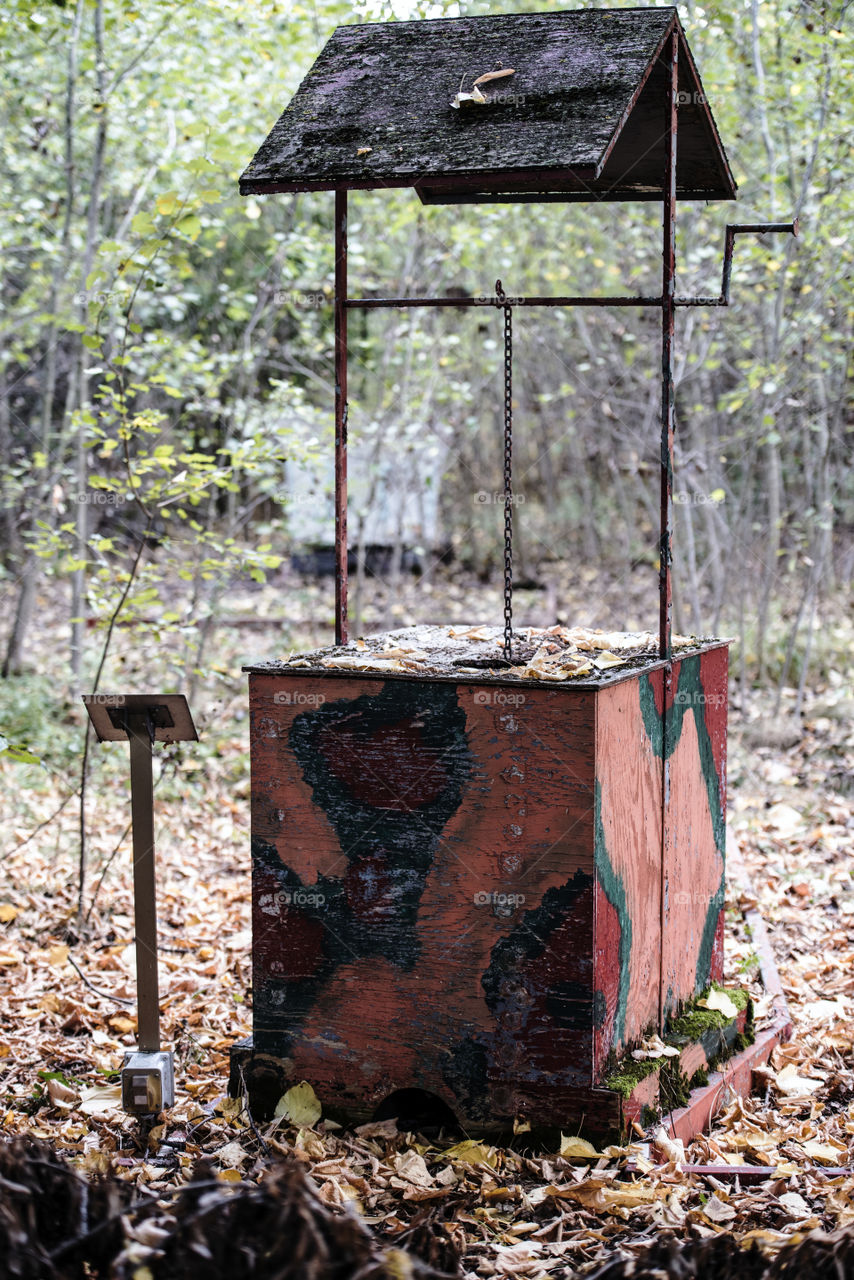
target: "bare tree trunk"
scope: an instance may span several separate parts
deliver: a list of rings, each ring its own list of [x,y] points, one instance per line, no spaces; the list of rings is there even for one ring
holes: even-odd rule
[[[39,499],[33,504],[38,508],[45,500],[50,501],[56,481],[61,473],[64,449],[63,432],[55,440],[52,428],[59,351],[57,314],[62,286],[67,276],[71,245],[71,229],[76,194],[74,148],[75,97],[77,85],[79,40],[85,0],[77,0],[66,50],[66,71],[64,131],[65,204],[58,260],[52,275],[47,308],[51,317],[45,336],[45,379],[42,403],[41,428],[42,449],[45,456],[45,482]],[[19,577],[20,584],[14,619],[2,667],[3,679],[21,670],[26,639],[33,612],[41,570],[41,561],[31,552],[26,558]],[[46,518],[52,527],[54,519],[52,508]],[[66,417],[70,398],[66,395]]]
[[[107,139],[106,70],[104,59],[104,23],[103,0],[96,0],[94,19],[95,64],[97,91],[102,108],[98,116],[87,215],[86,239],[81,276],[80,319],[84,325],[88,317],[87,285],[94,261],[100,221],[100,199]],[[85,564],[88,552],[88,507],[86,501],[88,478],[88,459],[85,427],[81,417],[75,437],[75,475],[78,505],[76,539],[76,558],[80,567],[75,570],[72,579],[70,660],[72,680],[79,681],[81,675],[86,621],[85,616],[86,573]],[[89,356],[87,348],[81,344],[79,350],[79,406],[82,410],[88,403]]]

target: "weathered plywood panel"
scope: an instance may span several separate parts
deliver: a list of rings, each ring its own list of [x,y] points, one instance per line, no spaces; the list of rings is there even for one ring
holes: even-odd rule
[[[419,681],[372,681],[252,675],[255,1049],[286,1059],[294,1075],[310,1078],[321,1096],[377,1102],[398,1087],[422,1087],[440,1095],[462,1117],[481,1120],[517,1114],[526,1089],[590,1086],[592,1080],[593,972],[593,692],[515,691]]]
[[[727,649],[720,648],[686,658],[673,665],[673,704],[668,728],[667,763],[669,768],[664,845],[666,894],[664,942],[662,970],[665,1005],[667,1012],[701,991],[709,982],[722,977],[722,958],[725,852],[725,792],[727,696]]]
[[[658,1024],[661,936],[662,767],[646,722],[657,713],[654,697],[660,697],[664,673],[659,669],[640,679],[624,682],[597,695],[596,746],[596,850],[595,983],[606,1012],[596,1034],[596,1066],[601,1071],[609,1052],[638,1039],[650,1027]]]

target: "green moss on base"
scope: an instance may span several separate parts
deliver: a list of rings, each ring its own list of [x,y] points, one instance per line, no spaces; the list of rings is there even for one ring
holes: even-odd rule
[[[725,1028],[732,1021],[719,1011],[702,1008],[696,1001],[685,1006],[681,1014],[670,1022],[668,1030],[672,1037],[685,1037],[693,1041],[700,1041],[708,1032]],[[748,992],[739,988],[727,989],[717,984],[713,984],[714,989],[724,991],[739,1012],[750,1007],[750,999]],[[712,987],[705,990],[698,999],[707,999]]]
[[[691,1086],[687,1077],[679,1068],[679,1059],[670,1058],[666,1060],[660,1075],[660,1097],[662,1109],[669,1112],[688,1105]]]
[[[626,1099],[630,1097],[638,1084],[662,1066],[663,1059],[643,1059],[635,1061],[629,1058],[623,1061],[606,1079],[604,1083],[605,1088],[618,1092]]]
[[[689,1085],[690,1090],[704,1087],[708,1085],[709,1081],[709,1074],[706,1068],[700,1067],[694,1073],[690,1080]]]

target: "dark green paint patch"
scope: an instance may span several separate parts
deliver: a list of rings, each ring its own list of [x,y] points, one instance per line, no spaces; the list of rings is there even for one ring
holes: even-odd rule
[[[616,912],[620,927],[619,956],[619,979],[613,1038],[615,1045],[623,1042],[630,984],[630,964],[632,941],[632,923],[622,876],[615,872],[608,855],[601,808],[601,783],[596,779],[594,786],[594,859],[597,878],[608,901]]]

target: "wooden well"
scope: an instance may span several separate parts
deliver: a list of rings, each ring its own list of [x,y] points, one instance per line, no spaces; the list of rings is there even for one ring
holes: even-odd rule
[[[674,662],[675,709],[665,763],[661,735],[664,664],[655,657],[635,659],[630,669],[558,684],[491,676],[392,674],[336,670],[322,652],[298,667],[272,663],[251,667],[254,1032],[240,1057],[259,1111],[273,1105],[289,1082],[308,1079],[325,1105],[366,1120],[398,1090],[417,1088],[443,1101],[467,1128],[508,1127],[516,1119],[616,1131],[622,1124],[621,1097],[604,1086],[617,1054],[722,975],[727,645],[712,641],[685,648]]]
[[[326,1106],[364,1120],[416,1090],[470,1128],[583,1124],[590,1132],[613,1133],[661,1102],[663,1070],[629,1090],[615,1085],[615,1066],[651,1030],[666,1035],[674,1014],[722,976],[727,645],[718,639],[674,643],[671,620],[675,317],[678,307],[727,307],[735,235],[796,230],[796,224],[728,224],[720,295],[676,295],[675,230],[678,200],[734,200],[736,185],[679,18],[674,7],[495,15],[338,28],[241,178],[242,194],[335,191],[335,647],[286,663],[250,666],[252,784],[254,1036],[233,1050],[232,1090],[247,1086],[254,1110],[270,1113],[288,1084],[308,1079]],[[660,463],[658,634],[624,661],[557,681],[446,653],[421,664],[363,664],[348,637],[347,465],[348,453],[347,327],[349,311],[424,306],[498,308],[504,317],[504,657],[512,654],[511,313],[518,306],[649,308],[660,315],[661,414],[650,452]],[[349,296],[347,262],[348,192],[408,186],[427,204],[660,200],[661,288],[649,296],[510,296],[504,292],[438,297]],[[713,1045],[681,1044],[672,1080],[692,1076],[750,1032],[750,1009],[741,1007]],[[708,1108],[683,1108],[683,1125],[717,1105],[719,1085]],[[373,642],[384,653],[402,642],[395,633]],[[750,1061],[742,1060],[738,1079],[750,1083]]]

